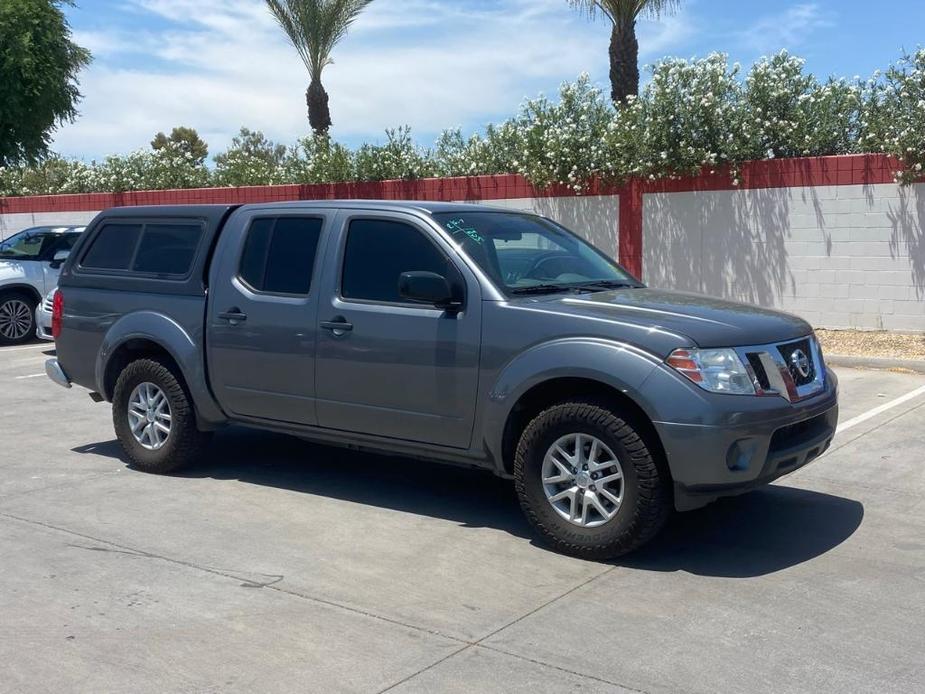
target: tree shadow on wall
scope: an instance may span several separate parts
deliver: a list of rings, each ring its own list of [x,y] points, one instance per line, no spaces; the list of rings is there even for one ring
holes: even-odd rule
[[[816,192],[808,188],[797,194],[795,189],[771,188],[724,192],[693,192],[647,198],[645,206],[645,235],[646,280],[650,285],[696,292],[767,306],[776,305],[787,290],[795,291],[796,283],[790,267],[786,244],[791,238],[791,207],[794,195],[801,195],[805,205],[813,210],[827,253],[832,247]],[[680,201],[687,214],[678,215],[678,202],[681,195],[687,198]]]
[[[900,187],[898,204],[891,204],[887,215],[891,222],[892,230],[890,241],[890,250],[892,258],[909,257],[917,298],[925,297],[925,185]]]
[[[556,220],[567,228],[577,233],[614,259],[618,258],[618,239],[619,205],[617,196],[581,196],[564,198],[538,198],[534,203],[534,209],[540,214]]]

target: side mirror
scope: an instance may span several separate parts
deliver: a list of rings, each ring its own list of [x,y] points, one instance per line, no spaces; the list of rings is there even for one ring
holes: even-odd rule
[[[55,253],[51,262],[51,267],[55,269],[60,268],[68,258],[71,252],[67,250],[60,250]]]
[[[424,271],[413,271],[401,273],[399,280],[399,294],[403,298],[422,303],[427,303],[446,310],[458,310],[462,305],[461,299],[456,295],[445,277],[436,273]]]

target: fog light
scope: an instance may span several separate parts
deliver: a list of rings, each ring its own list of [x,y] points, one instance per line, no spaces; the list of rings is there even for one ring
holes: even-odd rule
[[[729,470],[735,472],[739,472],[748,470],[758,448],[758,439],[741,439],[733,443],[727,451],[726,459],[726,463]]]

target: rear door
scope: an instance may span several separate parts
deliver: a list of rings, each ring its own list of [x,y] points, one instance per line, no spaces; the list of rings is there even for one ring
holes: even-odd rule
[[[215,395],[224,410],[234,416],[310,425],[316,424],[314,359],[316,342],[318,299],[317,263],[334,211],[328,210],[266,208],[241,210],[233,216],[222,234],[211,272],[207,321],[207,348],[209,372]]]
[[[320,301],[318,345],[316,368],[319,425],[329,428],[460,448],[470,444],[476,400],[481,329],[481,296],[476,278],[455,253],[455,249],[423,221],[410,214],[345,210],[341,215],[337,240],[329,245],[325,267],[324,291]],[[409,271],[435,271],[465,289],[465,306],[457,313],[403,300],[398,294],[399,274]]]

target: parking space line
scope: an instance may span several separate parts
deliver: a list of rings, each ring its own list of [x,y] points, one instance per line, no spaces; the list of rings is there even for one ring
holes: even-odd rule
[[[844,422],[837,427],[837,433],[841,433],[878,415],[919,396],[925,394],[925,385],[916,389]]]
[[[41,377],[47,375],[43,373],[38,373],[40,374],[34,374],[22,376],[15,377],[14,380],[22,380],[36,378]]]
[[[40,344],[36,345],[33,345],[21,347],[10,347],[0,348],[0,355],[9,352],[23,351],[30,350],[42,349],[49,350],[53,350],[55,346],[48,344]]]

